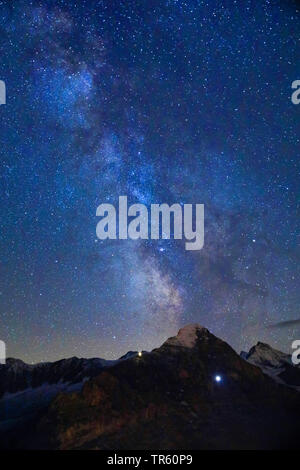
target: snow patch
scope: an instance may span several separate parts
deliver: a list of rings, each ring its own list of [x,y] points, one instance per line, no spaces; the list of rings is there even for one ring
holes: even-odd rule
[[[174,346],[178,346],[187,348],[191,348],[190,349],[194,347],[197,341],[198,337],[197,333],[200,331],[203,333],[208,331],[207,329],[198,324],[189,324],[180,329],[176,337],[169,338],[166,342],[165,344]]]

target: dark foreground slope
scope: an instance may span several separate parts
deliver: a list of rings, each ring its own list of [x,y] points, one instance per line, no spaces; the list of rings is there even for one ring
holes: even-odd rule
[[[140,357],[134,357],[116,364],[85,383],[81,392],[58,395],[47,410],[31,427],[32,432],[17,438],[10,445],[31,448],[84,449],[242,449],[296,448],[300,434],[300,397],[299,393],[275,382],[258,368],[242,359],[229,345],[212,335],[208,330],[197,325],[190,325],[180,330],[177,337],[169,339],[159,348]],[[214,381],[216,374],[221,375],[221,382]]]

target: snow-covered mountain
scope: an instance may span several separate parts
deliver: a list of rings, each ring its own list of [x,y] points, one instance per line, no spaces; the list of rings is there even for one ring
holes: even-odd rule
[[[300,390],[300,367],[293,364],[291,360],[291,355],[282,352],[273,348],[267,344],[259,342],[250,349],[248,353],[243,351],[241,353],[241,357],[250,363],[261,368],[262,371],[278,382],[295,388]]]
[[[42,386],[62,385],[65,390],[67,385],[81,384],[88,379],[98,375],[102,369],[113,366],[119,362],[136,356],[138,351],[130,351],[116,360],[107,360],[99,358],[89,358],[91,359],[73,357],[52,362],[46,362],[34,364],[28,364],[19,359],[9,358],[6,360],[6,364],[0,364],[0,399],[4,396],[30,389],[35,389]]]
[[[4,395],[19,392],[30,388],[34,389],[43,385],[66,384],[72,384],[79,383],[98,374],[104,367],[108,367],[116,363],[116,361],[108,361],[99,358],[85,359],[80,359],[76,357],[64,359],[58,361],[33,364],[28,364],[19,359],[8,358],[5,364],[0,364],[0,398]]]

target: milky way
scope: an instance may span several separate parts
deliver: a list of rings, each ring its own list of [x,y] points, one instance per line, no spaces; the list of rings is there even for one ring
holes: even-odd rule
[[[291,102],[291,83],[299,77],[299,13],[295,2],[147,0],[143,1],[0,1],[1,52],[0,79],[6,82],[8,104],[1,106],[1,172],[0,267],[1,271],[0,338],[7,343],[8,354],[32,362],[71,356],[114,358],[131,349],[153,349],[188,322],[198,322],[229,342],[238,351],[260,340],[287,351],[300,334],[299,317],[299,252],[297,248],[297,193],[299,186],[299,107]],[[184,240],[99,240],[96,236],[96,207],[102,203],[117,204],[119,195],[127,195],[129,203],[205,204],[205,244],[201,251],[185,251]],[[285,328],[269,328],[281,321],[290,323]]]

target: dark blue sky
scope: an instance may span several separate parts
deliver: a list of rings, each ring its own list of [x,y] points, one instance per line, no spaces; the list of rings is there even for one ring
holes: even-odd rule
[[[7,342],[8,354],[29,361],[51,360],[73,355],[116,357],[131,349],[152,349],[186,323],[199,322],[239,350],[261,340],[288,351],[292,340],[299,338],[299,326],[282,329],[269,328],[270,324],[299,318],[299,265],[297,203],[299,188],[299,107],[291,103],[291,83],[299,77],[299,12],[295,2],[281,1],[137,1],[0,1],[0,78],[7,83],[7,104],[0,107],[1,124],[0,223],[0,338]],[[96,236],[96,207],[103,202],[117,203],[119,195],[127,195],[130,203],[205,203],[205,246],[200,252],[184,251],[184,241],[99,241]]]

